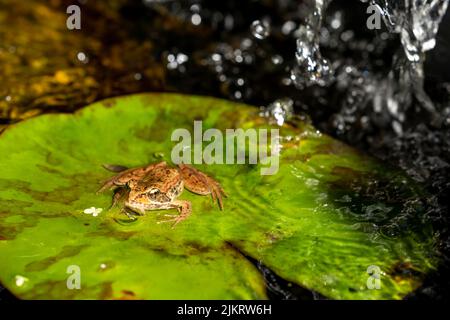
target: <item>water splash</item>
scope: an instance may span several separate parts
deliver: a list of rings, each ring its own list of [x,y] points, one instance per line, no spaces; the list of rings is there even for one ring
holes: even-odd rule
[[[424,53],[434,48],[436,43],[436,35],[438,31],[439,25],[448,7],[448,0],[372,0],[371,2],[379,7],[386,25],[390,32],[399,33],[405,54],[410,62],[421,62],[424,58]]]
[[[324,12],[330,0],[311,0],[307,3],[310,7],[310,14],[307,16],[305,25],[301,25],[296,32],[297,39],[296,44],[296,64],[291,72],[291,79],[297,87],[302,88],[313,85],[327,86],[333,81],[333,71],[328,60],[321,55],[320,48],[320,30],[321,30]]]
[[[261,111],[261,116],[263,116],[273,120],[277,125],[281,126],[294,115],[294,103],[292,99],[287,98],[283,98],[275,101],[269,105]]]
[[[431,113],[434,124],[438,125],[440,121],[439,116],[436,112],[433,102],[424,90],[424,64],[426,52],[434,48],[436,43],[436,37],[440,24],[448,6],[448,0],[372,0],[371,3],[377,5],[382,15],[386,26],[390,32],[399,34],[406,60],[398,56],[392,69],[400,69],[405,68],[398,77],[398,86],[408,82],[412,84],[413,93],[422,106]],[[399,102],[404,102],[411,93],[410,86],[403,86],[403,100]]]
[[[394,109],[401,111],[408,108],[412,103],[413,94],[421,105],[431,114],[432,124],[439,125],[441,121],[432,101],[424,89],[424,64],[426,52],[434,48],[436,43],[436,36],[441,21],[448,7],[448,0],[361,0],[361,2],[375,5],[379,10],[389,32],[399,34],[404,54],[398,53],[394,58],[392,69],[387,78],[388,85],[380,85],[372,94],[372,100],[375,108]],[[308,13],[304,24],[299,27],[295,33],[297,39],[296,58],[296,64],[291,71],[291,80],[300,90],[313,85],[328,86],[335,82],[335,71],[328,60],[322,56],[320,49],[320,41],[321,33],[330,31],[321,28],[325,15],[325,11],[331,0],[307,0],[306,5]],[[330,24],[331,28],[338,29],[342,24],[340,19],[337,15]],[[379,106],[384,103],[384,107]]]

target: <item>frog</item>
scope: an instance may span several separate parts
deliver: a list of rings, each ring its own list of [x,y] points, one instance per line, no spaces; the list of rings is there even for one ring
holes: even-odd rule
[[[190,201],[177,199],[185,189],[197,195],[205,196],[211,195],[213,201],[218,203],[219,209],[223,211],[223,197],[228,197],[219,182],[202,172],[187,164],[179,164],[175,167],[168,164],[164,161],[135,168],[128,169],[121,166],[105,166],[105,168],[114,168],[118,168],[119,174],[105,181],[97,192],[101,193],[107,190],[114,190],[112,206],[115,206],[120,201],[124,202],[123,210],[131,219],[133,215],[145,215],[147,211],[177,209],[179,215],[173,215],[167,214],[164,216],[172,218],[163,222],[173,222],[173,227],[190,216],[192,212],[192,206]]]

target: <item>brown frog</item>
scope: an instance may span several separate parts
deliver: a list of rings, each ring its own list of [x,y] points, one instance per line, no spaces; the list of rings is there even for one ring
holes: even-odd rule
[[[130,217],[130,213],[127,209],[135,213],[143,214],[147,211],[152,210],[162,210],[175,208],[179,211],[179,215],[165,215],[174,218],[166,221],[173,221],[175,225],[188,217],[191,213],[191,202],[184,200],[178,200],[177,198],[182,192],[184,188],[196,194],[203,195],[211,194],[213,200],[218,202],[219,207],[222,211],[223,207],[222,196],[227,196],[218,182],[205,174],[188,165],[180,164],[176,168],[169,166],[166,161],[141,167],[125,170],[105,182],[98,192],[102,192],[108,189],[115,189],[113,201],[113,206],[120,200],[125,199],[125,213]]]

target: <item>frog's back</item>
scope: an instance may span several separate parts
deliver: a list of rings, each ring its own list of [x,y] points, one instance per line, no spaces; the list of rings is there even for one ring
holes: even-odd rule
[[[149,172],[146,175],[139,183],[145,185],[148,187],[153,187],[158,189],[164,193],[168,192],[171,188],[179,184],[181,179],[182,179],[179,170],[166,165],[164,166],[160,166]]]

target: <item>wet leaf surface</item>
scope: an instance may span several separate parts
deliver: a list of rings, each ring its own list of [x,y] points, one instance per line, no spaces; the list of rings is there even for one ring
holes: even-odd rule
[[[110,210],[112,192],[101,195],[95,194],[101,182],[115,174],[102,165],[134,167],[164,160],[169,161],[174,144],[169,138],[176,127],[192,130],[194,120],[203,120],[204,128],[271,128],[266,119],[260,117],[256,108],[211,98],[166,94],[144,94],[101,101],[74,114],[43,115],[11,126],[0,135],[0,268],[0,282],[19,298],[82,299],[88,298],[111,299],[260,299],[267,298],[264,277],[247,257],[260,262],[279,277],[330,298],[341,299],[399,299],[418,287],[426,274],[436,266],[433,233],[425,219],[421,190],[400,172],[384,165],[327,136],[318,134],[310,125],[299,122],[286,124],[281,129],[283,144],[279,172],[272,176],[261,176],[260,165],[201,165],[195,166],[220,181],[229,196],[224,202],[224,210],[220,211],[211,199],[184,192],[179,198],[192,201],[193,215],[173,229],[166,223],[160,223],[168,211],[154,211],[132,222],[117,208]],[[70,265],[79,266],[81,271],[81,290],[69,290],[66,285]],[[377,266],[382,270],[380,290],[368,290],[368,266]],[[92,207],[104,209],[97,217],[82,212]],[[16,276],[24,277],[28,280],[18,287]]]

